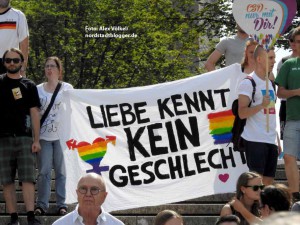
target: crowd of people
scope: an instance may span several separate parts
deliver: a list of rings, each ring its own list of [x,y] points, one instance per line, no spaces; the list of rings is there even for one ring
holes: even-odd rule
[[[73,224],[124,224],[106,211],[101,207],[107,196],[105,181],[100,175],[92,173],[87,174],[79,180],[77,188],[78,205],[74,211],[67,213],[66,196],[66,172],[63,153],[59,141],[58,131],[59,121],[58,111],[61,104],[63,91],[73,89],[72,85],[62,81],[63,73],[62,61],[56,56],[49,57],[45,60],[44,71],[46,81],[36,86],[30,79],[26,78],[26,70],[28,58],[29,40],[28,26],[25,15],[20,11],[10,6],[10,0],[0,0],[0,23],[10,22],[11,29],[0,29],[0,37],[1,41],[0,50],[0,58],[0,104],[7,106],[0,110],[0,182],[3,186],[3,192],[8,212],[11,218],[8,225],[20,225],[18,217],[16,191],[14,182],[17,171],[26,208],[28,225],[38,225],[42,223],[34,217],[47,214],[51,190],[51,172],[53,167],[55,172],[55,184],[57,215],[63,216],[52,225]],[[300,65],[300,27],[294,29],[288,38],[293,53],[287,58],[283,58],[279,65],[276,80],[272,72],[275,62],[275,53],[273,47],[267,51],[254,40],[250,38],[241,28],[237,27],[237,34],[233,37],[222,40],[216,47],[215,51],[209,56],[205,66],[208,71],[214,70],[217,61],[224,53],[226,60],[226,66],[235,63],[241,63],[241,69],[245,76],[250,76],[256,85],[254,94],[252,81],[245,79],[241,81],[238,90],[238,109],[239,117],[248,120],[241,135],[244,141],[247,164],[251,172],[242,173],[237,181],[235,197],[223,207],[216,225],[245,225],[258,223],[276,212],[293,210],[300,211],[299,175],[297,161],[300,155],[300,79],[299,75]],[[277,96],[282,99],[280,113],[281,132],[280,137],[283,141],[285,169],[289,187],[274,183],[278,156],[281,152],[279,137],[276,131],[276,121],[275,106],[276,92],[274,84],[278,86]],[[155,216],[154,225],[183,225],[184,221],[181,215],[171,210],[164,210]],[[35,156],[37,152],[38,178],[35,177]],[[37,197],[35,206],[35,183],[37,179]],[[266,73],[269,77],[266,82]]]
[[[243,225],[254,224],[272,224],[266,219],[266,223],[262,222],[271,215],[277,212],[299,211],[299,174],[297,162],[299,158],[300,148],[300,116],[299,112],[300,106],[300,79],[299,75],[300,65],[299,59],[300,53],[300,26],[290,32],[287,38],[288,39],[292,54],[282,59],[278,65],[276,79],[272,73],[275,62],[275,53],[273,48],[266,50],[254,40],[245,38],[244,56],[241,65],[241,70],[254,81],[255,87],[250,79],[244,79],[240,82],[238,90],[238,114],[241,119],[248,119],[241,135],[245,146],[245,154],[250,172],[242,173],[237,182],[235,197],[223,207],[220,213],[220,218],[216,224],[239,224]],[[277,164],[278,156],[281,152],[280,138],[283,142],[285,170],[288,182],[288,187],[282,184],[274,184],[274,180]],[[275,103],[277,90],[277,97],[281,99],[280,115],[280,136],[276,131]],[[223,52],[226,61],[229,56]],[[214,51],[207,61],[211,61]],[[286,217],[293,217],[293,214],[287,214]],[[215,50],[218,51],[218,44]],[[240,53],[239,49],[236,53]]]

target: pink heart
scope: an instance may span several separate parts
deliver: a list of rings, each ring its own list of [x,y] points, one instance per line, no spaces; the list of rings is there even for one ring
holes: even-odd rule
[[[229,174],[225,173],[227,174],[221,174],[220,173],[219,178],[224,184],[229,178]]]

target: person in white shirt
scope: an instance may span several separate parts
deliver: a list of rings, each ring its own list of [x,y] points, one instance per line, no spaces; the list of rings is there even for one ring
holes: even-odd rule
[[[263,184],[267,185],[272,184],[275,175],[278,155],[275,108],[275,93],[270,80],[268,81],[269,85],[269,93],[266,93],[266,82],[265,78],[267,72],[271,71],[275,61],[263,48],[262,46],[257,46],[254,53],[254,57],[256,62],[255,70],[250,75],[256,84],[256,89],[254,99],[252,99],[253,86],[250,80],[246,79],[241,82],[238,89],[239,115],[241,119],[247,119],[243,132],[241,136],[245,141],[245,150],[247,162],[250,171],[255,171],[263,176]],[[267,129],[267,110],[269,110],[269,132]],[[269,67],[267,69],[267,59]],[[251,101],[251,107],[248,106]]]
[[[10,0],[0,0],[0,56],[2,56],[7,49],[12,48],[16,48],[20,49],[24,56],[24,60],[20,71],[22,76],[25,77],[26,73],[26,69],[28,60],[29,50],[29,31],[26,17],[23,12],[14,8],[10,7]],[[0,74],[6,73],[6,69],[1,59],[0,60]]]
[[[78,204],[75,209],[75,210],[62,217],[53,223],[52,225],[113,225],[124,225],[124,223],[113,216],[104,210],[102,206],[105,200],[107,195],[106,187],[103,177],[95,173],[89,173],[80,178],[78,183],[76,192],[77,194]]]
[[[67,211],[67,207],[65,203],[66,189],[66,172],[64,160],[64,155],[60,143],[58,134],[59,118],[59,108],[62,102],[62,92],[68,90],[73,89],[72,85],[65,82],[61,82],[63,70],[61,60],[57,57],[53,56],[46,59],[45,66],[45,74],[47,81],[37,86],[39,96],[41,104],[40,111],[41,116],[44,115],[45,119],[41,123],[40,136],[41,150],[38,154],[38,169],[39,173],[37,181],[37,186],[38,194],[35,212],[36,215],[43,215],[49,207],[49,200],[51,192],[51,171],[54,167],[55,175],[55,184],[57,212],[58,215],[64,215]],[[45,114],[45,112],[49,106],[53,95],[58,84],[61,85],[53,104],[49,109],[48,113]]]

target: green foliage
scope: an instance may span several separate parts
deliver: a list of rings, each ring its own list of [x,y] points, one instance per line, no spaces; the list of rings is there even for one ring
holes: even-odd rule
[[[30,54],[28,76],[38,83],[44,81],[44,72],[43,67],[45,59],[49,56],[55,55],[62,59],[64,66],[64,80],[70,82],[77,88],[118,88],[148,85],[180,79],[204,72],[203,68],[199,68],[199,62],[204,61],[214,48],[219,37],[228,36],[235,32],[235,22],[231,12],[231,0],[216,0],[212,1],[202,0],[129,0],[117,1],[111,0],[12,0],[13,7],[20,9],[26,14],[30,30]],[[119,35],[124,34],[134,34],[138,37],[115,38],[93,37],[85,36],[96,34],[103,34],[114,33]],[[103,27],[108,28],[112,26],[128,27],[127,31],[92,31],[91,28]],[[284,46],[284,41],[279,43]],[[295,25],[300,21],[295,21]]]
[[[197,11],[193,10],[194,0],[186,0],[180,1],[176,4],[169,0],[125,0],[121,1],[107,0],[63,0],[59,1],[39,0],[16,1],[12,2],[14,7],[20,9],[26,14],[30,30],[30,54],[28,76],[40,83],[44,79],[43,66],[46,57],[55,55],[62,59],[64,66],[64,79],[72,84],[77,88],[118,88],[147,85],[174,80],[194,75],[199,70],[195,63],[198,53],[199,26],[195,20]],[[129,37],[125,38],[92,38],[85,35],[111,33],[120,34],[136,34],[136,38]],[[113,26],[128,27],[127,31],[93,31],[89,29],[102,27],[109,28]]]

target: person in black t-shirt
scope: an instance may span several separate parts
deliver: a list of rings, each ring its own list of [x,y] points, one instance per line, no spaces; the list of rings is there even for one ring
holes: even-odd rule
[[[34,185],[35,181],[35,153],[40,151],[39,135],[40,123],[39,111],[40,103],[36,86],[32,81],[26,78],[22,77],[20,70],[24,61],[24,57],[21,51],[12,47],[4,53],[3,58],[4,66],[6,67],[7,73],[0,76],[0,103],[1,107],[0,114],[0,182],[3,186],[3,191],[7,209],[11,216],[11,221],[8,225],[19,225],[17,210],[16,194],[14,182],[17,169],[19,181],[22,185],[22,189],[27,215],[28,225],[40,225],[39,221],[35,219],[34,212],[34,197],[35,189]]]

